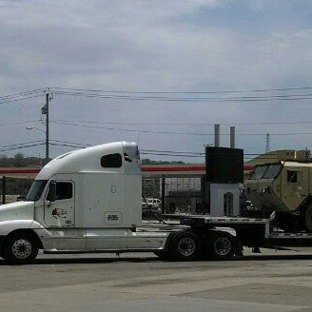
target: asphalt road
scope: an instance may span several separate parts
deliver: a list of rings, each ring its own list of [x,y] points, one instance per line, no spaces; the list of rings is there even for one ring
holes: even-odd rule
[[[155,311],[185,312],[194,311],[262,311],[286,312],[291,311],[312,311],[312,251],[302,250],[296,251],[265,251],[260,255],[253,255],[247,252],[245,259],[226,261],[176,262],[163,262],[150,253],[132,254],[125,254],[118,257],[110,254],[76,255],[40,255],[33,265],[11,266],[0,260],[0,312],[30,311],[34,312],[41,311],[73,312],[92,311],[140,312]]]

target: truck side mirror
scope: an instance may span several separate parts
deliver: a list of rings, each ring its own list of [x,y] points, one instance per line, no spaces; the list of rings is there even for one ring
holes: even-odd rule
[[[48,200],[52,202],[54,202],[56,199],[56,185],[55,181],[51,181],[49,185],[49,192],[47,197],[47,201]]]

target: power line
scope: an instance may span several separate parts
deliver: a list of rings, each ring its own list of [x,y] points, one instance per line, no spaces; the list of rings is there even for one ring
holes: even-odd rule
[[[28,142],[15,144],[9,145],[5,145],[1,147],[0,148],[0,152],[4,152],[17,150],[27,148],[40,146],[45,144],[45,141],[35,141],[31,142]]]
[[[45,145],[45,140],[37,140],[39,141],[35,141],[20,143],[13,144],[0,146],[0,152],[12,151],[27,148],[41,146]],[[84,148],[92,145],[88,144],[78,143],[76,143],[60,141],[56,140],[52,140],[51,142],[50,140],[50,145],[66,147],[77,148]]]
[[[175,102],[259,102],[288,100],[307,100],[312,99],[312,93],[287,94],[283,94],[259,96],[243,96],[221,97],[207,97],[206,94],[228,94],[236,92],[234,91],[194,91],[186,92],[188,91],[172,92],[160,92],[124,91],[109,91],[85,89],[77,89],[53,88],[53,92],[56,94],[63,95],[81,97],[89,97],[119,100],[142,101],[152,101]],[[292,91],[300,91],[312,89],[312,87],[300,87],[302,88],[266,89],[243,91],[237,91],[247,93],[279,91],[279,92]],[[185,94],[189,94],[193,96],[186,97]],[[178,97],[176,95],[184,95]]]
[[[142,94],[214,94],[237,93],[246,93],[251,92],[249,93],[264,92],[273,92],[279,91],[277,92],[293,91],[312,90],[312,86],[304,86],[300,87],[277,88],[265,89],[260,89],[238,90],[231,90],[209,91],[143,91],[121,90],[107,90],[91,89],[75,88],[71,88],[53,87],[49,89],[58,91],[64,91],[87,92],[96,92],[119,93]]]
[[[210,126],[214,126],[216,123],[175,123],[169,122],[171,123],[153,122],[111,122],[101,121],[101,122],[81,120],[72,120],[69,122],[80,124],[80,123],[85,124],[101,124],[105,123],[107,125],[116,125],[139,126],[192,126],[203,127]],[[246,126],[269,125],[289,125],[312,124],[312,121],[289,121],[291,122],[285,121],[286,122],[267,121],[269,122],[241,123],[217,123],[223,126]],[[56,123],[68,123],[68,120],[54,119],[53,122]]]
[[[280,101],[303,100],[312,100],[312,94],[284,95],[262,96],[254,96],[232,97],[181,97],[147,96],[118,95],[100,94],[84,93],[60,91],[56,91],[55,94],[71,96],[78,97],[99,98],[103,99],[135,101],[144,101],[167,102],[200,102],[198,103],[207,102],[216,102],[220,103],[229,102],[259,102]]]
[[[0,105],[3,105],[11,103],[25,100],[35,98],[43,96],[41,94],[39,95],[31,95],[23,97],[18,98],[14,98],[10,99],[0,100]]]
[[[308,91],[312,90],[312,87],[283,88],[275,89],[255,89],[251,90],[209,91],[137,91],[112,91],[85,89],[72,89],[56,87],[54,88],[36,89],[24,92],[17,93],[0,97],[0,105],[16,102],[41,96],[45,92],[68,96],[81,97],[97,98],[117,100],[168,102],[216,102],[220,103],[225,102],[257,102],[280,101],[303,100],[308,100],[312,99],[312,93],[308,92],[306,93],[301,91]],[[300,91],[300,94],[285,94],[261,95],[233,96],[227,97],[219,96],[220,94],[253,93],[284,92],[288,91]],[[219,95],[212,97],[206,95]]]
[[[201,158],[205,157],[205,152],[180,151],[164,150],[144,149],[140,149],[140,153],[143,155],[164,156],[180,157],[187,158]],[[11,151],[40,146],[44,145],[46,141],[42,140],[43,141],[34,141],[9,145],[0,146],[0,152]],[[56,146],[76,148],[86,148],[92,145],[88,143],[78,143],[62,141],[54,140],[50,142],[51,145]],[[272,160],[276,160],[277,153],[264,154],[258,153],[244,153],[244,159],[252,159],[256,157],[260,160],[260,159],[264,159],[268,161]]]
[[[0,101],[7,100],[22,98],[27,97],[32,95],[41,94],[41,95],[43,94],[45,89],[41,88],[40,89],[36,89],[22,92],[16,93],[11,94],[7,95],[0,96]]]
[[[93,129],[103,129],[113,131],[120,131],[138,133],[148,133],[159,134],[182,135],[205,136],[214,136],[214,133],[206,133],[186,132],[182,132],[162,131],[158,131],[138,129],[118,128],[102,126],[98,124],[97,125],[87,124],[81,124],[72,122],[68,122],[64,121],[63,122],[57,121],[50,121],[51,123],[60,124],[68,126],[79,127]],[[282,132],[284,133],[270,133],[271,136],[282,136],[303,135],[312,135],[312,132],[296,132],[288,133]],[[234,135],[239,136],[266,136],[267,133],[237,133]],[[221,136],[230,136],[230,134],[228,133],[220,133]]]
[[[85,148],[93,145],[90,144],[78,143],[77,143],[62,141],[57,140],[53,140],[51,141],[50,139],[50,145],[57,146],[67,147],[80,148]]]
[[[183,151],[179,151],[161,150],[156,150],[144,149],[140,149],[140,153],[142,154],[149,155],[169,155],[173,156],[192,157],[202,157],[206,154],[203,152],[197,152]]]
[[[0,124],[0,127],[13,126],[19,125],[32,123],[40,121],[41,120],[30,120],[32,121],[17,122],[12,123]]]
[[[214,134],[200,133],[178,132],[162,131],[143,130],[141,129],[131,129],[119,128],[109,127],[97,125],[81,125],[76,123],[66,122],[61,122],[51,121],[51,123],[60,124],[70,126],[86,128],[101,129],[103,129],[113,131],[122,131],[126,132],[143,133],[165,134],[169,134],[186,135],[205,136],[210,136]]]
[[[22,97],[31,95],[32,94],[42,93],[44,89],[40,88],[41,89],[36,89],[28,91],[12,94],[8,95],[0,96],[0,102],[1,100],[5,100],[9,99]]]

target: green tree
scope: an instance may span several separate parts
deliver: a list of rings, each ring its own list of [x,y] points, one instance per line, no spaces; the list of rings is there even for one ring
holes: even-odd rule
[[[21,153],[17,153],[14,157],[14,166],[17,167],[25,167],[26,165],[26,163],[24,155]]]

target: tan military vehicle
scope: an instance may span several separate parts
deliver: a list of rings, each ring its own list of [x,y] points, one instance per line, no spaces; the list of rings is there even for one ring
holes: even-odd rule
[[[277,211],[277,222],[280,228],[290,232],[296,232],[304,229],[309,232],[312,232],[312,162],[310,162],[310,152],[306,150],[301,151],[280,151],[276,161],[269,163],[257,165],[249,180],[246,181],[244,188],[246,199],[250,201],[256,211],[260,211],[263,217],[268,217],[273,211]]]

